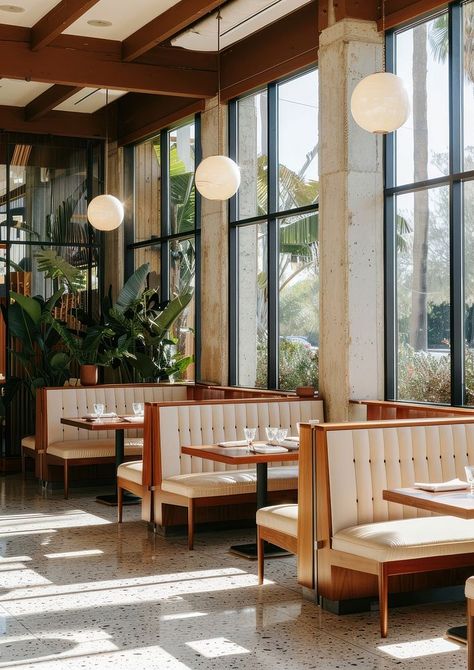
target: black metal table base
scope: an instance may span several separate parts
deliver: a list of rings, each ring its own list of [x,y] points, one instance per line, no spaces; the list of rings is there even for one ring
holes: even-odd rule
[[[117,494],[112,494],[108,495],[101,495],[96,497],[96,502],[107,505],[112,506],[117,506],[118,503],[117,498]],[[135,505],[141,503],[141,498],[130,494],[123,494],[123,505]]]
[[[462,626],[457,626],[449,628],[446,632],[446,637],[453,639],[458,642],[462,643],[467,644],[467,625],[460,625]]]
[[[244,558],[251,560],[257,560],[257,543],[249,543],[251,544],[235,545],[230,547],[230,552]],[[289,556],[292,555],[285,550],[272,544],[265,543],[264,558],[273,558]]]

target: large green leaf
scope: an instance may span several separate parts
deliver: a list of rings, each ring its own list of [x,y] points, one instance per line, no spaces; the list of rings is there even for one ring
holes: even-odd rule
[[[132,366],[145,378],[155,378],[159,371],[159,369],[155,362],[147,355],[141,352],[137,352],[134,358],[129,359]]]
[[[30,318],[35,325],[38,326],[40,322],[42,313],[41,304],[34,298],[27,296],[14,292],[10,292],[10,296],[26,313]]]
[[[190,291],[171,300],[164,309],[159,316],[154,319],[152,328],[155,334],[160,335],[164,335],[170,328],[177,318],[190,302],[194,294]]]
[[[54,279],[58,279],[67,285],[72,294],[86,289],[86,276],[85,271],[77,268],[72,265],[52,249],[45,249],[34,254],[37,261],[38,270],[45,273],[46,278]]]
[[[114,309],[121,312],[125,312],[136,300],[138,300],[144,288],[146,279],[149,272],[150,267],[149,263],[145,263],[137,269],[127,281],[120,292],[114,307]]]

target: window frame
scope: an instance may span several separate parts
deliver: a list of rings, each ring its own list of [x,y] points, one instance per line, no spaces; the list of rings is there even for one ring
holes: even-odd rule
[[[451,387],[451,406],[465,406],[464,284],[464,244],[463,183],[474,180],[474,170],[462,170],[464,148],[463,144],[464,98],[463,73],[463,10],[464,0],[458,0],[441,11],[436,11],[422,19],[386,33],[386,70],[395,73],[396,51],[396,35],[447,12],[448,19],[449,44],[448,65],[449,89],[449,167],[448,175],[396,186],[396,132],[384,137],[385,166],[384,183],[384,259],[385,273],[384,286],[385,308],[385,399],[412,402],[414,400],[398,398],[398,345],[396,220],[395,202],[398,195],[444,186],[449,188],[450,273]]]
[[[141,142],[124,147],[124,188],[127,202],[132,203],[126,209],[124,221],[124,268],[125,280],[132,275],[135,269],[134,251],[137,249],[160,245],[160,296],[162,301],[170,300],[170,246],[172,241],[194,238],[195,246],[195,276],[194,299],[195,303],[194,348],[195,381],[200,380],[200,361],[201,339],[200,317],[201,297],[200,283],[201,277],[201,196],[195,188],[195,206],[194,229],[179,233],[171,233],[169,186],[169,132],[194,122],[195,150],[194,171],[201,161],[202,154],[201,139],[201,114],[196,114],[167,127]],[[134,241],[135,225],[135,147],[144,142],[159,137],[160,141],[161,184],[160,207],[160,234],[138,242]]]
[[[229,385],[238,386],[239,351],[238,330],[239,247],[238,240],[238,228],[261,223],[267,223],[268,249],[267,258],[268,326],[267,389],[279,389],[279,256],[279,222],[286,218],[309,213],[319,213],[319,201],[313,204],[286,210],[279,210],[279,178],[278,161],[279,137],[278,108],[279,104],[278,89],[280,85],[313,71],[317,71],[317,63],[251,91],[229,101],[228,112],[229,157],[237,162],[238,156],[238,101],[262,91],[267,91],[267,143],[268,155],[267,188],[267,212],[261,215],[238,219],[238,193],[230,199],[228,208],[229,218]]]

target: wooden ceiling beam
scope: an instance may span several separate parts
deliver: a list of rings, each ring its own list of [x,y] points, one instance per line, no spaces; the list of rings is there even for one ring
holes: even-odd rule
[[[0,71],[1,77],[58,84],[75,87],[105,88],[163,95],[194,98],[212,97],[217,92],[217,77],[215,72],[206,70],[178,68],[171,68],[139,63],[123,63],[107,52],[100,56],[96,53],[70,49],[61,49],[54,47],[46,47],[38,52],[32,52],[27,43],[9,42],[0,42]]]
[[[227,0],[182,0],[161,14],[131,35],[122,43],[122,59],[127,62],[133,61],[154,47],[180,32],[220,6],[224,4]]]
[[[79,87],[69,86],[56,84],[45,91],[29,103],[25,108],[25,119],[28,121],[34,121],[40,118],[49,112],[76,93],[82,89]]]
[[[31,28],[31,49],[36,50],[41,49],[48,45],[58,36],[98,2],[98,0],[62,0],[55,6]]]
[[[105,137],[105,118],[101,109],[101,114],[89,114],[55,111],[51,111],[35,121],[25,121],[24,107],[0,106],[0,129],[12,132],[21,132],[58,135],[72,137],[101,138]]]

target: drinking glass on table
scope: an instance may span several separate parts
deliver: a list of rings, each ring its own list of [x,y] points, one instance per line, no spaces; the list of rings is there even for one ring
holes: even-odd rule
[[[105,408],[104,404],[100,403],[95,403],[93,406],[94,410],[94,414],[95,414],[98,420],[100,420],[103,414],[104,414]]]
[[[283,442],[286,438],[288,433],[288,429],[284,428],[279,428],[276,435],[277,442],[279,443]]]
[[[253,442],[256,436],[257,429],[255,428],[244,428],[244,435],[247,442],[247,444],[248,450],[253,452]]]
[[[278,429],[277,427],[266,427],[265,429],[267,440],[270,444],[274,444],[276,437]]]
[[[135,416],[143,416],[144,414],[144,403],[137,402],[133,402],[135,403],[132,403],[132,408]]]
[[[470,495],[474,497],[474,466],[465,466],[465,471],[467,480],[470,486]]]

